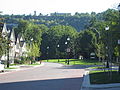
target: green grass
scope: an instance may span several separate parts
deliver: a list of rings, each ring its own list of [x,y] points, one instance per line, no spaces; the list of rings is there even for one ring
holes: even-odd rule
[[[106,69],[106,67],[101,66],[97,67],[99,66],[95,67],[89,67],[89,69]]]
[[[120,73],[119,75],[117,71],[112,71],[111,74],[107,71],[106,72],[102,71],[91,71],[90,74],[90,83],[93,84],[105,84],[116,83],[120,83]]]
[[[19,65],[21,64],[10,64],[10,66],[14,66]]]
[[[4,69],[18,69],[15,67],[11,67],[7,68],[7,67]]]
[[[39,63],[36,63],[32,64],[25,64],[28,65],[32,66],[41,65]]]
[[[31,64],[10,64],[10,66],[14,66],[21,65],[32,65],[30,66],[40,65],[40,63],[36,63],[38,62]]]
[[[69,61],[69,65],[102,65],[102,63],[101,63],[96,60],[85,60],[73,59],[69,59],[70,63]],[[68,64],[64,62],[68,59],[59,59],[59,62],[58,61],[58,59],[52,59],[48,60],[49,63],[50,62],[59,63],[61,63],[65,65],[66,65]],[[46,62],[47,62],[47,61],[47,60],[42,60]]]

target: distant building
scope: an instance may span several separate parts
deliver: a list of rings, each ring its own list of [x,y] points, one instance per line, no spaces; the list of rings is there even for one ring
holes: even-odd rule
[[[34,11],[34,16],[37,16],[36,11]]]
[[[49,15],[54,16],[71,16],[71,13],[60,13],[54,12],[56,13],[52,13]]]
[[[14,63],[14,59],[20,59],[21,56],[23,56],[27,57],[27,51],[26,42],[24,40],[22,35],[18,35],[16,38],[15,35],[14,29],[10,30],[8,30],[6,24],[4,24],[2,30],[2,36],[6,39],[10,41],[9,48],[9,57],[10,63],[14,64],[12,63]],[[7,56],[7,51],[6,54],[4,54],[1,58],[1,60],[6,61],[7,61],[8,57]]]

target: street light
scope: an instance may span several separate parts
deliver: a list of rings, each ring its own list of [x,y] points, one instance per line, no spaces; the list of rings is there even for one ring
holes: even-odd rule
[[[58,63],[59,61],[59,54],[57,52],[58,59]],[[61,46],[58,44],[57,47],[58,48]],[[58,50],[57,49],[57,51],[58,51]]]
[[[9,49],[10,45],[9,40],[8,38],[7,47],[7,67],[8,69],[10,64],[9,55]]]
[[[31,38],[30,41],[30,50],[32,48],[32,44],[33,38]],[[20,41],[24,41],[22,39],[22,37]]]
[[[68,54],[68,60],[67,64],[69,65],[69,54],[70,50],[69,45],[66,51]],[[67,41],[69,41],[64,43],[67,45],[69,43],[70,39],[68,36]]]
[[[105,29],[107,32],[109,30],[109,26],[106,26]]]
[[[108,39],[107,41],[107,49],[106,47],[107,51],[107,61],[106,68],[109,68],[109,60],[108,60],[110,55],[109,54],[109,48],[110,50],[108,42],[109,43]],[[109,26],[106,26],[105,29],[107,31],[109,30]],[[107,39],[109,37],[108,34],[108,31],[107,33]]]
[[[49,46],[46,48],[49,49]]]
[[[48,61],[48,54],[49,46],[47,46],[47,63]]]
[[[33,38],[31,38],[30,41],[30,52],[32,52],[32,48],[33,46],[32,41],[33,43]],[[33,64],[33,57],[31,57],[32,59],[31,60],[31,64]],[[21,39],[22,41],[22,38]]]
[[[65,42],[66,46],[68,42]]]
[[[67,40],[70,41],[70,38],[68,36]]]
[[[7,43],[7,68],[9,68],[10,64],[10,59],[9,55],[10,45],[11,42],[9,37],[9,33],[8,31],[6,35]]]
[[[120,27],[120,2],[118,6],[119,16],[119,29]],[[118,71],[120,75],[120,62],[119,64],[119,68]],[[118,42],[118,44],[119,44],[119,43]]]
[[[59,44],[57,46],[59,49]]]
[[[31,41],[33,41],[33,38],[31,38]]]

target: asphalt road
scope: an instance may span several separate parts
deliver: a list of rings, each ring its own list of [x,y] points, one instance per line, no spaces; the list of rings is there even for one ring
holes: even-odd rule
[[[62,64],[52,63],[45,63],[45,65],[40,67],[32,68],[25,70],[17,71],[9,73],[4,74],[0,74],[0,90],[80,90],[83,78],[84,69],[83,69],[78,66],[63,66]]]

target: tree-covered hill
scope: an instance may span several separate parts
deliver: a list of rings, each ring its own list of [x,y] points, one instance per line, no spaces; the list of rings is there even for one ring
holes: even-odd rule
[[[64,15],[60,16],[58,15],[54,15],[50,16],[46,15],[43,16],[43,15],[36,16],[32,15],[1,15],[3,16],[0,16],[4,18],[4,22],[5,22],[10,25],[13,24],[11,25],[15,24],[14,25],[16,24],[17,25],[20,19],[27,20],[35,23],[36,24],[44,24],[49,27],[57,25],[68,25],[74,27],[78,32],[82,30],[86,29],[86,27],[89,23],[92,17],[92,14],[84,13],[75,13],[75,15],[69,16]]]

